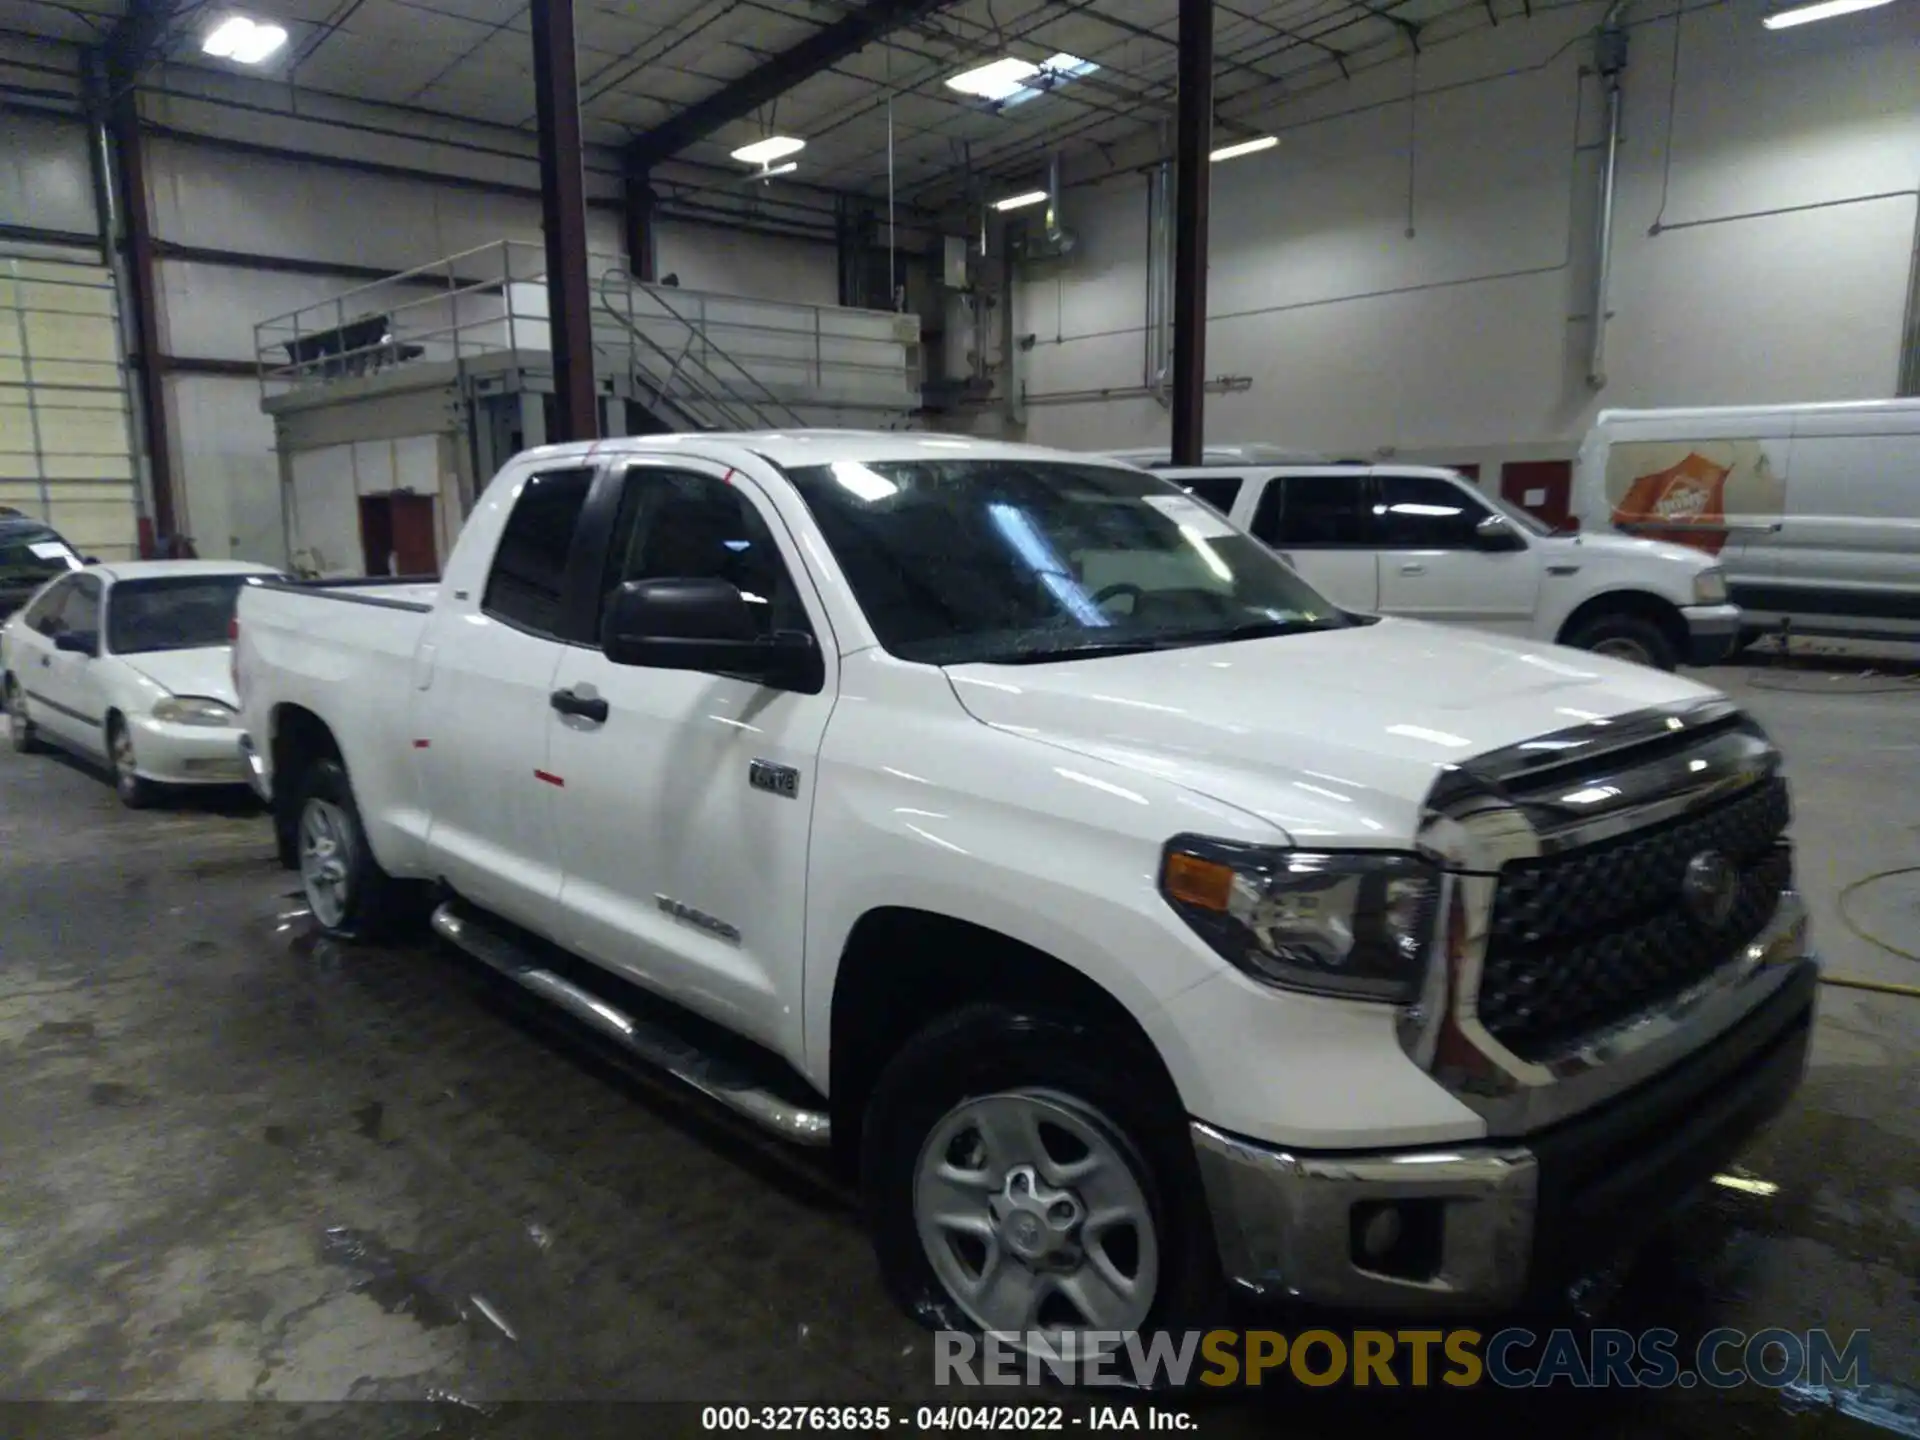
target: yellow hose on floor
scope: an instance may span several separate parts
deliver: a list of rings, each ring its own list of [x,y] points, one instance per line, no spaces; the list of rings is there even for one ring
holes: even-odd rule
[[[1896,946],[1865,929],[1848,911],[1847,900],[1856,892],[1873,882],[1896,875],[1920,873],[1920,864],[1887,869],[1857,879],[1843,888],[1838,898],[1837,907],[1843,925],[1856,937],[1899,958],[1920,962],[1920,955]],[[1822,974],[1821,983],[1844,987],[1920,999],[1920,985],[1864,979],[1860,977]]]
[[[1912,985],[1866,979],[1857,977],[1821,974],[1820,983],[1839,987],[1864,990],[1920,999],[1920,985]]]

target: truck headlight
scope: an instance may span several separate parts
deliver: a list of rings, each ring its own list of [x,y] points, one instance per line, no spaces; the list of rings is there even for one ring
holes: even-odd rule
[[[1437,908],[1440,876],[1434,867],[1414,855],[1378,852],[1327,852],[1251,846],[1182,835],[1166,845],[1160,880],[1161,893],[1181,917],[1223,957],[1256,979],[1278,987],[1337,996],[1406,1003],[1418,998]]]
[[[170,697],[158,701],[150,712],[155,720],[167,723],[212,727],[230,727],[236,723],[236,712],[220,702],[211,699],[196,697]]]
[[[1725,604],[1729,598],[1725,571],[1717,566],[1707,568],[1696,573],[1693,580],[1693,603],[1704,605]]]

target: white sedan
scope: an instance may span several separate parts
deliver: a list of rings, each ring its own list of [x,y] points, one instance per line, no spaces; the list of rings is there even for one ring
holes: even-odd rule
[[[237,700],[230,669],[230,629],[240,588],[278,578],[271,566],[234,561],[152,561],[93,565],[55,579],[0,628],[0,693],[4,693],[13,748],[29,752],[44,741],[111,764],[121,800],[136,809],[152,799],[156,785],[234,784],[248,778],[239,747]]]

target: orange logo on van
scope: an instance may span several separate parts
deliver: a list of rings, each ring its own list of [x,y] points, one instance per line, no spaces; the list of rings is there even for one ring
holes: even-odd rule
[[[1731,470],[1693,451],[1670,468],[1634,477],[1612,515],[1613,524],[1632,527],[1632,534],[1688,545],[1717,556],[1725,544],[1724,488]],[[1657,528],[1668,522],[1673,528]]]

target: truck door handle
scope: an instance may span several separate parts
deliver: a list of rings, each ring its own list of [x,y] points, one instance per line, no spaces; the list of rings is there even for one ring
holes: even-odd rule
[[[1420,562],[1408,562],[1400,565],[1400,574],[1408,576],[1416,576],[1426,573],[1426,567]]]
[[[556,690],[550,694],[550,705],[557,712],[578,717],[597,723],[605,723],[611,711],[606,699],[582,697],[571,690]]]

